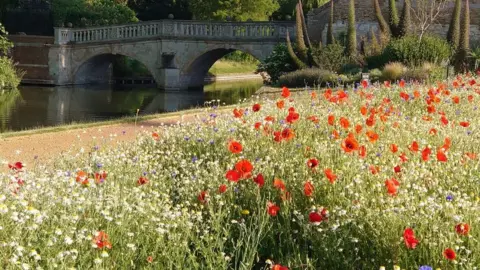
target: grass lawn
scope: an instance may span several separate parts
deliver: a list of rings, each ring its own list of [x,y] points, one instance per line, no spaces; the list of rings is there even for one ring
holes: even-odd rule
[[[470,77],[458,77],[455,81],[443,82],[433,85],[403,84],[361,86],[357,89],[331,89],[291,92],[286,89],[272,97],[258,97],[238,104],[228,113],[221,113],[215,107],[198,114],[196,121],[160,127],[154,132],[146,132],[134,141],[114,147],[91,147],[84,153],[61,155],[52,167],[23,168],[21,163],[11,163],[9,173],[0,173],[0,269],[49,269],[55,267],[59,269],[268,269],[477,269],[480,264],[480,111],[478,107],[480,96],[480,79]]]
[[[251,74],[254,73],[257,67],[257,63],[245,62],[239,62],[224,60],[219,60],[213,65],[209,71],[210,74],[217,75],[238,74],[247,73]]]

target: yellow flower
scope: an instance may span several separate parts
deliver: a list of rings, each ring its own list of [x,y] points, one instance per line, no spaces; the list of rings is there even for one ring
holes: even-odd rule
[[[248,209],[245,209],[240,212],[244,215],[249,215],[250,213]]]
[[[380,269],[378,270],[386,270],[385,266],[380,266]]]
[[[393,269],[396,270],[401,270],[400,266],[396,265],[394,265]]]

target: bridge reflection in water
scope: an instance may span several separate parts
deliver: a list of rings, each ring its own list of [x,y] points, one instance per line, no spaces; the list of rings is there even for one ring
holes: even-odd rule
[[[101,86],[75,87],[21,87],[17,96],[12,102],[0,104],[0,111],[5,112],[0,114],[0,132],[11,130],[20,130],[43,126],[53,126],[75,122],[96,121],[119,118],[125,116],[134,116],[138,108],[142,114],[162,113],[188,109],[193,107],[204,106],[204,102],[218,99],[227,104],[235,103],[244,98],[251,97],[261,86],[261,81],[234,83],[205,86],[204,91],[192,90],[188,91],[160,92],[155,88],[139,88],[112,86],[105,85]]]

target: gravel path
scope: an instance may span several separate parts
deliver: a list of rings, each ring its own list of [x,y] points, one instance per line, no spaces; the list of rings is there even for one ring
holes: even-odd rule
[[[69,151],[74,153],[82,149],[89,149],[96,146],[113,146],[118,143],[135,140],[136,136],[143,131],[152,131],[161,124],[169,125],[181,121],[192,121],[197,115],[192,115],[167,117],[149,120],[137,123],[137,126],[133,123],[120,124],[62,131],[6,138],[0,139],[0,170],[8,167],[4,164],[19,161],[30,167],[40,164],[47,164],[60,154]]]

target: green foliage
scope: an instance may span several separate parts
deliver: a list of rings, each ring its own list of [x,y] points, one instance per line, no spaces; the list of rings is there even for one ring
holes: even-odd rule
[[[461,72],[465,72],[468,68],[468,58],[470,50],[469,44],[470,38],[469,39],[470,31],[470,11],[469,0],[465,0],[465,10],[461,28],[459,46],[456,53],[455,60],[455,69],[457,73]]]
[[[295,64],[296,67],[300,69],[307,67],[307,66],[296,54],[291,43],[290,36],[288,30],[287,31],[286,41],[288,53],[290,57]]]
[[[355,0],[349,0],[349,12],[348,16],[347,37],[347,44],[346,49],[347,55],[351,57],[355,57],[357,53],[357,42],[356,31],[355,10]]]
[[[296,66],[288,52],[288,47],[284,44],[278,44],[274,49],[271,55],[268,56],[265,60],[260,63],[258,67],[257,72],[266,72],[270,77],[271,82],[273,83],[277,82],[278,78],[285,73],[287,73],[295,70]]]
[[[70,22],[74,27],[99,26],[134,22],[138,21],[134,11],[129,8],[125,3],[120,3],[119,1],[111,0],[57,0],[52,2],[52,11],[54,18],[54,22],[56,26],[65,26]]]
[[[344,51],[345,53],[345,47],[337,43],[333,43],[335,44],[330,44],[320,49],[314,50],[314,56],[317,58],[320,65],[320,68],[331,71],[336,72],[340,71],[341,68],[347,63],[349,59],[345,56]]]
[[[297,49],[300,60],[307,64],[308,60],[308,55],[307,48],[305,43],[304,34],[304,29],[305,29],[303,25],[302,18],[301,7],[299,2],[296,7],[296,41]]]
[[[461,0],[456,0],[455,2],[455,6],[453,11],[447,35],[447,39],[454,49],[458,47],[460,39],[460,26],[461,6]]]
[[[337,78],[338,78],[335,74],[330,71],[316,68],[307,68],[300,70],[294,71],[283,75],[279,77],[278,81],[278,85],[290,87],[301,87],[319,85],[324,85],[327,83],[336,82]]]
[[[436,36],[425,36],[420,42],[416,36],[409,36],[398,39],[393,39],[386,47],[380,59],[387,59],[390,61],[397,61],[409,66],[420,66],[425,62],[429,62],[439,64],[449,59],[452,54],[451,46],[443,39]]]
[[[404,79],[422,82],[433,83],[437,81],[443,80],[446,76],[446,70],[444,67],[426,62],[422,66],[411,68],[406,71],[404,75]]]
[[[20,84],[21,78],[21,73],[17,71],[12,60],[6,56],[11,48],[13,47],[13,43],[8,40],[6,36],[8,34],[2,24],[0,24],[0,90],[4,89],[8,89],[15,88]]]
[[[246,21],[250,19],[256,21],[261,21],[268,20],[269,16],[273,14],[279,7],[278,1],[270,0],[189,0],[188,3],[190,11],[194,14],[195,19],[208,20],[226,20],[228,17],[235,21]]]

